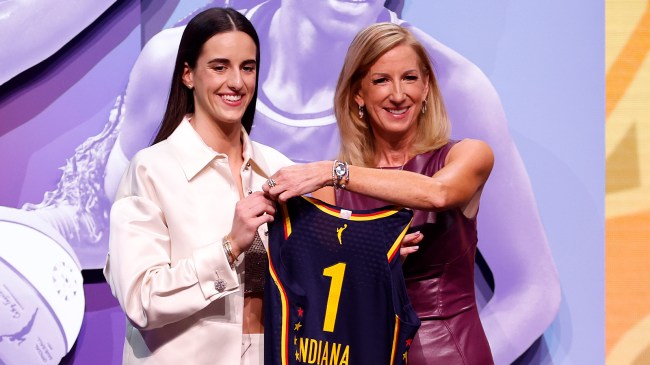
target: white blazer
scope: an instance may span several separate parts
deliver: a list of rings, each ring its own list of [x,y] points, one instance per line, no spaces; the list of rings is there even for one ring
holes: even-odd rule
[[[230,232],[236,203],[240,196],[230,170],[227,156],[208,147],[185,118],[169,138],[136,154],[122,179],[111,211],[109,249],[104,275],[127,317],[127,326],[123,357],[123,364],[239,364],[242,345],[244,254],[240,257],[234,270],[230,267],[222,246],[222,237]],[[289,159],[271,148],[251,141],[242,127],[244,163],[241,172],[244,195],[260,190],[268,177],[277,170],[292,163]],[[267,248],[266,224],[258,229],[263,242]]]

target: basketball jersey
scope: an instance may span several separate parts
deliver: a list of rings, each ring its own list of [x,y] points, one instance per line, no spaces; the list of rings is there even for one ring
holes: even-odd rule
[[[296,197],[279,206],[269,230],[269,277],[266,281],[265,296],[265,364],[282,365],[298,364],[357,365],[382,365],[405,364],[407,351],[421,323],[407,298],[398,249],[412,219],[412,211],[389,206],[372,210],[359,210],[351,211],[332,206],[314,198]]]

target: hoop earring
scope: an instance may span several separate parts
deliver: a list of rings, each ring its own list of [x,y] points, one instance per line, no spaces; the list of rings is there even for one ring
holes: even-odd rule
[[[425,114],[427,110],[428,103],[426,99],[423,100],[423,105],[421,110],[422,114]]]
[[[363,105],[359,105],[358,108],[358,115],[360,119],[363,119],[364,117],[364,107]]]

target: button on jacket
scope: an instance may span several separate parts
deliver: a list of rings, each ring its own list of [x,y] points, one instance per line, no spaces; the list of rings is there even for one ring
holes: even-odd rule
[[[128,319],[123,358],[124,364],[239,364],[242,342],[244,255],[237,261],[234,270],[230,267],[222,245],[222,238],[230,232],[239,192],[230,170],[227,156],[209,148],[185,118],[169,138],[136,154],[122,179],[111,212],[109,254],[104,271],[106,278]],[[241,175],[244,196],[251,191],[260,191],[267,178],[280,168],[292,164],[289,159],[269,147],[251,141],[242,127],[243,157]],[[263,242],[267,248],[266,224],[258,229]]]

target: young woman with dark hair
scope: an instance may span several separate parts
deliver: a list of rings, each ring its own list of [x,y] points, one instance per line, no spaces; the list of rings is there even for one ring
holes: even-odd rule
[[[153,145],[136,153],[121,181],[111,212],[109,254],[105,268],[105,276],[128,319],[123,359],[127,364],[263,364],[263,313],[262,306],[265,268],[267,264],[265,230],[275,211],[274,204],[259,191],[269,176],[279,168],[292,163],[286,157],[271,148],[251,141],[248,136],[255,107],[259,61],[259,41],[253,26],[244,16],[231,9],[214,8],[204,11],[191,20],[182,35],[165,116]]]

